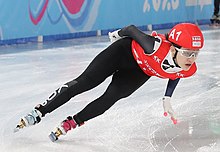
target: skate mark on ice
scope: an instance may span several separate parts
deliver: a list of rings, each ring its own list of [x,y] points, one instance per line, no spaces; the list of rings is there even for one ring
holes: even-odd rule
[[[173,149],[175,152],[179,152],[178,151],[172,143],[172,141],[176,139],[176,138],[180,136],[178,135],[177,135],[174,137],[170,139],[169,138],[167,134],[165,134],[165,136],[168,140],[168,141],[165,145],[163,150],[164,152],[169,144]]]

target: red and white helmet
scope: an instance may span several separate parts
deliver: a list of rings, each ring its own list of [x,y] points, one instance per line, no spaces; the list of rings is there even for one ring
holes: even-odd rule
[[[201,49],[203,47],[204,43],[204,38],[202,33],[198,26],[194,24],[190,23],[182,23],[175,25],[170,31],[168,34],[168,40],[173,43],[184,48],[191,49]]]

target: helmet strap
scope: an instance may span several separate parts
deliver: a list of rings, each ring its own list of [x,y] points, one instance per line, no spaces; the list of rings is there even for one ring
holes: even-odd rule
[[[175,51],[175,53],[173,59],[175,66],[180,68],[180,66],[176,63],[176,59],[178,51]]]
[[[181,68],[176,62],[176,59],[178,51],[175,50],[175,53],[173,59],[175,66]],[[180,48],[182,47],[176,44],[171,42],[174,47]],[[169,36],[167,32],[165,35],[166,40],[168,40],[168,36]]]
[[[180,66],[176,63],[176,59],[178,51],[175,49],[175,53],[173,59],[175,66],[180,68]],[[171,42],[173,46],[179,48],[180,49],[182,47],[176,44]]]

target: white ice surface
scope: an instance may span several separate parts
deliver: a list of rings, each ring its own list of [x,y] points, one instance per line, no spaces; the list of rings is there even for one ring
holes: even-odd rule
[[[66,151],[70,152],[152,152],[156,151],[163,152],[216,152],[220,151],[220,45],[220,30],[204,30],[205,40],[205,47],[201,52],[197,61],[198,67],[198,73],[193,77],[181,80],[173,95],[172,104],[178,115],[179,124],[175,125],[171,123],[170,119],[163,116],[163,112],[162,105],[160,100],[164,93],[167,80],[152,78],[137,91],[129,97],[118,102],[104,114],[85,123],[85,125],[70,132],[66,136],[62,136],[57,142],[53,143],[49,140],[48,135],[66,116],[73,115],[78,112],[90,102],[100,96],[104,91],[110,81],[110,77],[101,85],[90,91],[82,94],[72,99],[66,104],[44,118],[41,123],[33,127],[26,128],[15,134],[13,133],[13,129],[20,118],[30,111],[36,104],[41,103],[57,88],[66,82],[78,76],[87,66],[92,59],[102,50],[110,44],[106,37],[77,39],[69,41],[60,41],[51,43],[39,44],[30,44],[6,46],[1,47],[0,54],[0,84],[1,88],[0,95],[0,152],[62,152]]]

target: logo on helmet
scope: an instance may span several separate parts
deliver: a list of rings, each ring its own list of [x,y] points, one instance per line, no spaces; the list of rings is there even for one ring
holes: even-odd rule
[[[182,31],[180,31],[176,32],[176,29],[174,29],[170,32],[169,37],[170,38],[174,40],[178,41],[179,38],[182,33]]]
[[[192,40],[195,41],[201,41],[201,37],[199,36],[192,36]]]
[[[192,36],[192,46],[195,47],[201,47],[201,37],[199,36]]]

